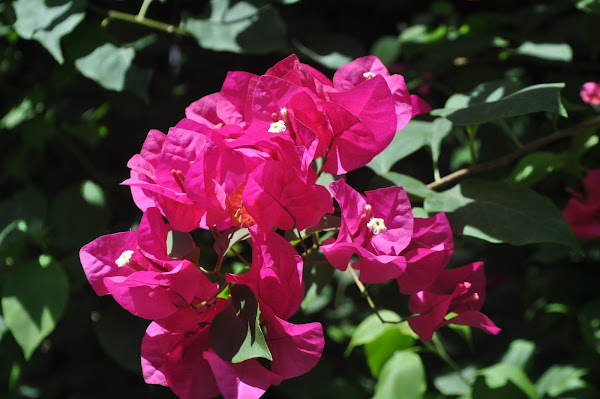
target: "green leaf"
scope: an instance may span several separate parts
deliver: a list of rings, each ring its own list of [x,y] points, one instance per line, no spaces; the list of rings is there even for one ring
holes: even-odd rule
[[[147,85],[150,75],[148,71],[139,69],[132,64],[135,54],[135,50],[131,48],[118,47],[111,43],[104,43],[87,55],[77,59],[75,63],[76,68],[85,76],[95,81],[103,87],[110,90],[117,91],[122,91],[126,89],[130,89],[141,96],[145,95],[145,88]]]
[[[386,172],[379,175],[389,181],[395,185],[400,186],[409,194],[421,198],[423,198],[435,192],[427,187],[426,184],[410,176],[394,172]]]
[[[270,360],[273,360],[272,356],[266,343],[264,335],[261,330],[258,317],[255,319],[254,334],[251,333],[251,329],[247,329],[246,337],[238,351],[231,360],[232,363],[239,363],[249,359],[258,358],[262,358]]]
[[[552,43],[535,43],[528,41],[526,41],[519,46],[515,51],[516,54],[525,55],[547,60],[568,62],[572,61],[573,53],[571,46],[565,43],[560,44]]]
[[[475,100],[471,99],[468,104],[460,103],[447,104],[445,108],[431,111],[432,115],[445,117],[457,125],[472,125],[479,124],[505,118],[543,111],[554,113],[566,117],[567,113],[560,99],[560,90],[566,85],[563,83],[548,83],[531,86],[497,99],[489,97],[482,101]]]
[[[587,343],[595,352],[600,354],[600,299],[597,299],[584,306],[579,315],[578,320],[581,331],[584,338]]]
[[[577,0],[576,5],[577,8],[583,11],[590,13],[600,13],[600,0]]]
[[[503,356],[500,363],[510,364],[515,366],[521,369],[525,369],[527,363],[531,360],[535,350],[536,346],[534,342],[522,339],[518,339],[511,342],[508,350]]]
[[[106,200],[103,189],[99,185],[95,183],[90,180],[85,180],[81,186],[81,194],[84,200],[89,204],[93,206],[103,207],[106,206]]]
[[[507,179],[507,181],[527,187],[529,187],[543,180],[547,175],[553,171],[561,168],[564,163],[562,157],[551,152],[534,152],[520,159]]]
[[[508,398],[515,399],[537,399],[538,395],[535,387],[523,370],[511,364],[500,363],[488,368],[480,370],[479,375],[474,383],[472,395],[473,399],[504,399]]]
[[[323,34],[312,38],[308,44],[303,44],[296,40],[294,43],[302,53],[311,59],[330,69],[335,70],[348,63],[364,53],[360,42],[350,36],[337,34]]]
[[[433,160],[436,165],[440,155],[441,143],[446,136],[451,132],[453,125],[449,120],[441,118],[437,118],[433,121],[432,126],[431,133],[428,137],[428,144],[431,150]]]
[[[373,376],[377,377],[384,363],[397,351],[411,348],[415,342],[415,338],[407,323],[404,322],[386,330],[373,341],[366,343],[365,348],[365,353],[369,367]]]
[[[6,324],[1,314],[0,317],[0,343],[4,335],[8,330],[6,326]]]
[[[460,373],[455,371],[450,373],[440,375],[434,378],[433,382],[435,387],[442,393],[447,396],[454,395],[471,395],[472,386],[471,386],[475,379],[477,370],[475,367],[469,366],[463,369],[462,369]],[[468,384],[465,379],[469,382]]]
[[[106,206],[99,206],[93,205],[84,199],[82,189],[83,185],[75,185],[61,190],[55,197],[52,202],[50,210],[50,219],[52,228],[55,235],[54,243],[61,246],[70,247],[82,245],[105,232],[108,227],[110,212]]]
[[[241,285],[234,285],[230,287],[231,303],[214,318],[209,330],[209,346],[224,360],[238,363],[250,359],[259,357],[272,360],[272,356],[269,350],[260,326],[260,313],[257,299],[249,287]]]
[[[403,129],[397,133],[391,143],[379,154],[371,160],[367,166],[372,169],[375,173],[380,174],[390,171],[395,163],[418,150],[429,142],[432,130],[432,122],[428,122],[413,120]]]
[[[396,352],[384,365],[381,371],[379,378],[375,387],[375,394],[372,399],[386,399],[390,398],[399,399],[422,399],[427,387],[424,367],[420,357],[412,351],[406,350]]]
[[[167,247],[167,253],[170,259],[184,259],[188,253],[195,248],[195,244],[193,239],[189,233],[183,232],[176,230],[170,230],[167,234],[167,239],[166,243]]]
[[[449,212],[453,228],[457,232],[482,239],[491,242],[504,242],[516,245],[523,245],[533,243],[551,242],[569,246],[575,249],[580,248],[571,229],[564,219],[560,210],[547,198],[529,189],[498,182],[474,180],[467,180],[446,191],[428,196],[424,201],[424,208],[429,212]]]
[[[211,15],[209,19],[199,19],[189,16],[184,16],[180,27],[189,32],[198,42],[201,47],[217,51],[228,51],[236,53],[261,54],[270,52],[284,47],[285,24],[273,7],[269,5],[258,7],[246,1],[235,2],[232,6],[230,0],[211,0]]]
[[[383,64],[388,65],[392,64],[398,57],[400,53],[400,46],[397,37],[393,36],[383,36],[376,40],[371,48],[369,53],[379,58]]]
[[[45,0],[16,0],[13,5],[17,19],[14,25],[15,29],[20,36],[26,39],[34,39],[41,43],[61,65],[65,61],[60,44],[61,39],[72,31],[84,19],[85,15],[82,0],[59,0],[52,2],[50,8]]]
[[[353,348],[359,345],[363,345],[374,340],[385,332],[385,331],[394,327],[395,323],[399,322],[403,319],[396,313],[389,310],[380,310],[379,314],[386,323],[382,323],[376,314],[371,314],[360,323],[357,327],[346,350],[346,355],[349,355]]]
[[[112,304],[111,306],[98,312],[92,312],[93,328],[101,347],[107,355],[117,362],[122,367],[135,373],[140,374],[141,370],[140,359],[140,337],[143,337],[146,329],[148,325],[148,321],[134,316],[120,308],[117,304]]]
[[[556,397],[570,391],[585,388],[588,384],[580,378],[584,376],[588,373],[586,369],[578,368],[568,365],[563,366],[555,365],[546,370],[536,383],[536,385],[540,398],[547,394],[552,397]]]
[[[62,316],[68,300],[68,280],[59,263],[53,262],[45,267],[41,266],[38,261],[32,261],[18,266],[10,273],[3,286],[2,311],[6,325],[23,351],[25,358],[29,359],[41,342],[51,333]]]

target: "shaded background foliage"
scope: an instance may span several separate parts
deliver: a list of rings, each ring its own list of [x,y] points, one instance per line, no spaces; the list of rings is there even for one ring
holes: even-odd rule
[[[456,93],[468,93],[482,82],[495,82],[455,101],[471,104],[537,84],[564,81],[561,97],[570,118],[562,118],[557,88],[554,107],[482,124],[475,135],[472,125],[446,115],[455,125],[433,127],[428,116],[402,133],[413,135],[397,147],[399,154],[385,166],[374,164],[348,175],[349,182],[362,190],[395,183],[407,186],[406,174],[425,184],[470,164],[469,137],[479,163],[495,159],[560,128],[572,126],[599,111],[583,104],[577,95],[583,82],[600,80],[600,2],[592,0],[542,2],[502,1],[415,2],[365,1],[202,1],[16,0],[0,4],[0,84],[3,100],[0,106],[1,163],[0,188],[0,282],[2,301],[0,324],[0,397],[12,398],[174,397],[168,389],[144,384],[139,365],[140,342],[148,322],[132,317],[107,298],[98,298],[87,283],[77,256],[81,246],[100,235],[135,228],[141,214],[120,182],[128,177],[127,160],[139,150],[147,132],[154,128],[165,132],[183,116],[184,108],[196,99],[218,90],[228,70],[244,70],[259,74],[292,52],[329,75],[355,57],[374,53],[395,73],[403,74],[411,91],[423,97],[434,108],[448,108],[447,99]],[[598,397],[600,338],[600,301],[596,287],[600,249],[598,241],[566,246],[533,235],[515,243],[511,233],[495,242],[460,229],[466,222],[459,212],[450,215],[458,248],[452,260],[453,266],[483,259],[488,276],[488,297],[484,310],[503,330],[497,338],[462,329],[440,331],[442,343],[473,385],[466,385],[442,360],[424,350],[418,354],[426,366],[422,373],[413,353],[393,353],[394,348],[409,348],[406,335],[382,330],[367,338],[354,334],[355,350],[345,351],[356,327],[371,312],[347,276],[318,265],[307,277],[308,299],[294,321],[320,320],[328,336],[322,361],[313,372],[268,390],[266,398],[338,397],[357,398],[372,396],[379,376],[378,395],[401,392],[413,382],[427,382],[427,397],[579,397]],[[569,198],[564,186],[581,190],[580,181],[586,170],[600,167],[599,137],[590,128],[571,139],[559,140],[517,162],[487,170],[476,177],[511,184],[506,198],[521,195],[510,190],[531,188],[561,209]],[[407,315],[407,308],[393,284],[369,288],[379,307]],[[413,205],[431,211],[446,210],[439,196],[414,181]],[[198,233],[198,244],[209,257],[211,242]],[[519,220],[506,220],[508,232],[520,230]],[[390,377],[396,365],[406,371]],[[380,347],[391,348],[389,353],[377,353]],[[389,367],[378,369],[391,355]]]

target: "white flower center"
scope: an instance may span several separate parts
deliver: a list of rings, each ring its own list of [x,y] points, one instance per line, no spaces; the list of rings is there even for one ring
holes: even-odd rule
[[[383,233],[387,231],[387,228],[384,223],[384,220],[380,218],[371,218],[369,222],[367,223],[367,227],[376,235]]]
[[[368,71],[363,73],[363,77],[367,79],[370,79],[376,76],[377,75],[372,72]]]
[[[115,260],[115,262],[119,268],[120,267],[130,264],[129,263],[134,251],[130,250],[126,250],[121,254],[119,258]]]
[[[286,126],[283,120],[279,120],[276,122],[274,122],[270,124],[270,127],[268,131],[270,133],[281,133],[285,131],[286,130]]]

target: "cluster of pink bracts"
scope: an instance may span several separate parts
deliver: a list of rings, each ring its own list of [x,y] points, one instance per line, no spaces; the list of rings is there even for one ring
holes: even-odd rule
[[[123,183],[131,186],[134,201],[144,213],[138,230],[102,236],[81,248],[80,257],[88,280],[98,295],[110,295],[133,315],[152,320],[142,341],[142,372],[147,383],[169,386],[180,398],[258,398],[272,385],[307,372],[318,363],[325,345],[321,323],[297,325],[285,321],[298,310],[305,292],[302,276],[304,260],[278,230],[317,228],[324,216],[334,212],[332,194],[316,180],[323,171],[338,176],[365,165],[391,142],[392,138],[415,115],[429,111],[427,104],[407,91],[402,75],[391,75],[377,57],[363,57],[341,67],[331,79],[291,55],[260,76],[244,72],[229,72],[220,92],[203,97],[186,108],[186,117],[166,134],[150,130],[140,153],[130,159],[131,177]],[[403,188],[394,187],[366,192],[366,199],[340,179],[328,186],[342,210],[338,236],[325,241],[320,249],[335,268],[345,271],[354,255],[360,259],[350,265],[359,271],[362,282],[375,284],[396,278],[401,294],[410,295],[408,324],[423,339],[430,340],[435,330],[450,323],[478,327],[494,335],[500,330],[480,311],[485,295],[485,276],[481,262],[444,271],[453,252],[452,232],[444,213],[422,219],[413,217],[410,203]],[[251,239],[252,260],[246,273],[234,274],[220,271],[226,252],[240,239]],[[200,227],[214,234],[217,265],[203,265],[189,232]],[[260,346],[261,339],[267,345],[254,356],[248,346]],[[174,248],[173,240],[183,243]]]

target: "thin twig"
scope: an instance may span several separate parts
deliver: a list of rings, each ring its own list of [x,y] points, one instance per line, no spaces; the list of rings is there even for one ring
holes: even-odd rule
[[[86,2],[86,7],[95,12],[106,17],[108,20],[113,19],[119,20],[145,26],[151,28],[167,32],[168,33],[176,33],[182,35],[189,35],[189,33],[185,30],[176,26],[162,22],[150,19],[144,17],[140,18],[139,15],[134,15],[110,9],[104,9],[89,2]]]
[[[534,151],[558,140],[574,135],[592,128],[600,126],[600,117],[596,117],[587,121],[566,129],[559,130],[549,135],[534,141],[504,156],[491,161],[464,168],[447,175],[442,178],[427,185],[428,189],[435,189],[439,188],[466,176],[481,172],[501,166],[505,166],[524,155]]]
[[[379,313],[374,302],[368,293],[365,286],[359,279],[355,271],[349,265],[348,269],[363,297],[365,297],[370,307],[382,323],[387,323],[396,324],[401,322],[403,320],[396,322],[392,322],[384,320]]]

